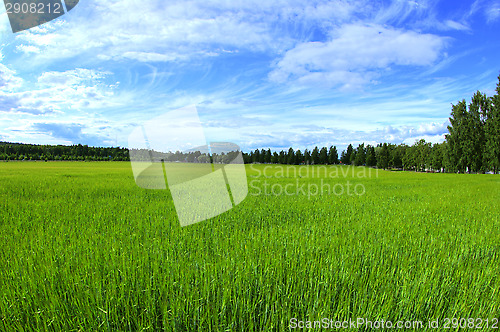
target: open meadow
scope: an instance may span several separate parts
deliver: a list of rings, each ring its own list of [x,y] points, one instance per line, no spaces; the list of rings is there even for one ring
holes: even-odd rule
[[[215,218],[186,227],[180,227],[169,190],[144,190],[136,185],[129,162],[1,162],[0,167],[0,331],[286,331],[291,329],[291,320],[303,321],[365,319],[399,321],[423,321],[452,318],[482,319],[483,328],[500,317],[500,175],[439,174],[383,171],[361,167],[323,166],[246,165],[249,188],[248,197],[233,209]],[[362,325],[350,330],[369,331],[369,327]]]

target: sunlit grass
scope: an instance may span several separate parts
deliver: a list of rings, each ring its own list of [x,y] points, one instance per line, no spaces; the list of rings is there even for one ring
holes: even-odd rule
[[[381,171],[368,175],[368,169],[337,167],[338,177],[330,176],[334,168],[328,168],[328,173],[294,172],[275,166],[248,166],[249,196],[234,209],[208,221],[181,228],[168,190],[146,190],[136,186],[129,163],[38,162],[34,163],[0,163],[0,331],[153,330],[184,331],[285,331],[293,317],[301,320],[338,319],[430,320],[436,318],[468,317],[491,318],[500,317],[500,177],[491,175],[430,174]],[[264,194],[264,181],[275,188],[289,184],[289,192],[298,185],[359,184],[364,187],[364,195],[296,193],[291,195]]]

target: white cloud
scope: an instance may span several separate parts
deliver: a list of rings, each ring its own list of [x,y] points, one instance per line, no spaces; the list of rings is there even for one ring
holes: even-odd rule
[[[441,123],[425,123],[414,126],[387,126],[382,130],[376,131],[374,136],[380,139],[380,140],[395,143],[399,143],[403,142],[408,144],[412,144],[416,141],[422,138],[426,139],[427,141],[438,142],[442,142],[447,131],[448,121]]]
[[[212,43],[230,48],[242,48],[257,51],[278,47],[284,43],[287,39],[275,40],[270,33],[272,28],[269,23],[257,15],[255,9],[250,12],[240,10],[234,5],[230,6],[230,2],[222,1],[209,5],[200,1],[189,1],[169,4],[159,0],[147,1],[122,0],[118,1],[89,1],[76,7],[65,20],[44,25],[43,29],[34,29],[18,34],[17,40],[33,48],[19,47],[19,51],[28,52],[36,48],[42,50],[40,57],[54,59],[76,56],[91,52],[111,59],[130,58],[141,61],[170,61],[179,59],[179,54],[198,57],[211,48]]]
[[[486,8],[485,11],[486,16],[489,23],[496,21],[500,18],[500,3],[498,2],[496,2]]]
[[[279,52],[291,47],[299,40],[305,40],[313,28],[322,28],[331,27],[351,20],[358,13],[366,13],[366,0],[349,1],[345,0],[313,0],[305,2],[300,0],[278,0],[270,1],[252,0],[216,1],[191,0],[179,2],[166,2],[162,0],[141,1],[133,0],[87,0],[62,18],[18,34],[15,39],[23,45],[17,46],[17,51],[32,55],[36,53],[41,60],[66,58],[89,54],[99,54],[99,59],[132,59],[144,62],[171,61],[183,60],[195,57],[220,54],[213,49],[224,49],[230,52],[241,50],[256,52]]]
[[[41,52],[40,48],[31,45],[27,45],[21,44],[16,46],[16,51],[21,52],[25,54],[30,54],[30,53],[34,54],[38,54]]]
[[[0,62],[0,94],[2,94],[2,91],[11,91],[18,88],[22,85],[23,81],[23,79],[17,75],[16,71],[13,70],[8,67]],[[0,61],[1,61],[3,57],[1,53],[0,54]]]
[[[421,17],[428,14],[429,5],[426,0],[421,1],[401,0],[397,0],[395,1],[390,1],[387,6],[380,4],[381,8],[375,11],[375,21],[383,24],[387,23],[396,24],[402,22],[411,16],[416,17]],[[372,4],[372,6],[377,6],[377,4]]]
[[[476,14],[479,13],[485,16],[488,23],[492,23],[500,18],[500,1],[496,0],[497,1],[481,0],[476,0],[471,6],[470,10],[467,14],[467,19]]]
[[[167,54],[163,54],[151,52],[150,53],[146,52],[125,52],[121,57],[142,62],[163,62],[174,61],[180,59],[186,58],[187,57],[180,54],[173,54],[175,53]]]
[[[86,69],[78,69],[62,72],[53,71],[44,73],[38,77],[37,83],[25,82],[16,76],[14,71],[11,70],[4,65],[0,63],[0,87],[2,87],[0,94],[0,112],[17,113],[36,115],[55,113],[59,113],[69,109],[77,110],[102,108],[115,105],[116,101],[113,97],[113,86],[104,84],[103,79],[111,73]]]
[[[376,75],[375,70],[388,68],[394,65],[403,65],[426,66],[433,64],[441,55],[446,43],[444,38],[430,34],[421,34],[414,32],[385,27],[380,25],[369,25],[349,24],[338,29],[331,40],[326,42],[309,42],[300,44],[286,53],[269,76],[272,81],[283,82],[290,80],[302,83],[311,83],[335,85],[341,84],[346,87],[363,85],[373,79]]]
[[[464,24],[451,20],[446,20],[444,23],[444,25],[450,29],[455,30],[464,31],[466,31],[470,30],[470,26],[469,28],[466,24]]]
[[[38,77],[38,83],[43,86],[58,86],[63,88],[70,86],[80,86],[84,83],[93,82],[97,82],[101,80],[112,73],[90,69],[76,68],[78,69],[61,72],[54,71],[41,73],[43,74]]]

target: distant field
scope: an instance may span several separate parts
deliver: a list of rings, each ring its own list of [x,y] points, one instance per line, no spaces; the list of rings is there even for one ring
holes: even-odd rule
[[[418,321],[451,318],[480,318],[484,323],[500,316],[500,176],[377,171],[366,168],[247,165],[249,195],[240,205],[216,218],[183,228],[179,226],[169,191],[141,189],[135,184],[129,162],[0,162],[0,331],[156,331],[288,331],[292,317],[302,321],[355,319]],[[371,330],[364,325],[351,330]],[[353,192],[347,194],[348,181]]]

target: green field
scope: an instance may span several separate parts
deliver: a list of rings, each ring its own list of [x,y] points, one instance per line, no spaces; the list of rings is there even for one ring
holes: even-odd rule
[[[0,165],[0,331],[288,331],[292,317],[301,321],[357,319],[404,321],[461,318],[492,319],[500,317],[500,176],[490,175],[438,174],[381,171],[368,174],[367,168],[350,169],[346,166],[328,169],[329,175],[314,166],[302,166],[302,174],[284,166],[263,166],[247,166],[250,195],[240,205],[216,218],[183,228],[179,226],[173,203],[168,191],[141,189],[135,184],[129,162],[7,162]],[[314,187],[339,184],[337,193],[314,194]],[[347,181],[359,187],[356,195],[338,194]],[[293,191],[297,184],[306,186],[307,193]],[[279,193],[288,184],[288,194]],[[363,326],[351,330],[371,330]],[[335,171],[338,178],[329,176]]]

